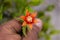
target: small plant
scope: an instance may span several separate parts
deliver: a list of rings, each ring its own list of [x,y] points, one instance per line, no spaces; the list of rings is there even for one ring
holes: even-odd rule
[[[12,19],[18,17],[22,15],[25,15],[26,8],[27,9],[31,12],[35,11],[30,7],[32,6],[36,6],[42,3],[43,3],[44,0],[29,0],[31,1],[25,0],[0,0],[0,24],[4,23],[4,22]],[[49,11],[53,10],[55,6],[53,5],[47,5],[49,6],[45,9],[47,10],[38,12],[37,17],[38,18],[40,18],[41,19],[43,23],[43,27],[41,31],[40,31],[38,35],[39,37],[39,38],[43,36],[44,38],[45,36],[45,40],[50,40],[50,35],[55,34],[60,32],[60,31],[54,29],[53,26],[51,26],[50,22],[49,24],[50,20],[50,16],[46,17],[45,15],[45,11],[48,11]],[[47,31],[50,29],[51,29],[49,33],[47,35]],[[24,28],[23,27],[23,29],[24,29]]]

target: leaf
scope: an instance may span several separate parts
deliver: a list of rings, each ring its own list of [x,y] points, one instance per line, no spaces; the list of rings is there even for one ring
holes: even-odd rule
[[[0,8],[0,21],[1,21],[3,17],[3,12],[2,14],[3,10],[3,5],[1,5]]]
[[[59,34],[60,34],[60,30],[51,30],[50,35]]]
[[[51,39],[50,35],[45,34],[47,35],[45,35],[45,40],[51,40]]]
[[[26,36],[27,36],[26,33],[26,26],[23,26],[22,29],[23,35]]]
[[[15,17],[17,18],[14,18],[22,24],[24,21],[23,19]]]
[[[50,35],[46,34],[44,31],[40,31],[38,35],[38,38],[44,37],[45,39],[46,40],[51,40]]]
[[[35,12],[34,11],[30,6],[27,6],[24,11],[23,15],[26,15],[26,10],[27,10],[31,13]]]
[[[12,13],[11,16],[12,14],[13,18],[18,17],[21,15],[18,13]]]
[[[16,6],[16,8],[19,14],[22,15],[24,14],[25,9],[27,5],[27,0],[15,0]]]
[[[28,9],[28,11],[32,13],[33,12],[35,11],[30,7],[32,6],[27,6],[25,9],[25,10]]]
[[[47,11],[51,11],[56,7],[53,5],[48,5],[47,9],[45,10]]]
[[[46,36],[44,35],[46,34],[42,31],[41,30],[38,34],[38,38]]]
[[[46,16],[48,17],[44,16],[43,21],[45,23],[49,23],[50,19],[50,16]]]
[[[43,29],[42,29],[45,33],[47,31],[49,27],[49,23],[44,23],[43,25]]]
[[[39,18],[43,16],[44,16],[44,11],[40,11],[39,13],[38,11],[37,17]]]
[[[12,0],[4,0],[4,5],[3,3],[4,7],[5,8],[7,8],[5,9],[12,7]]]
[[[30,31],[30,28],[27,24],[27,30]]]
[[[0,21],[1,21],[3,16],[1,12],[0,15]]]
[[[29,3],[29,5],[33,6],[40,5],[38,4],[42,3],[43,0],[31,0]]]

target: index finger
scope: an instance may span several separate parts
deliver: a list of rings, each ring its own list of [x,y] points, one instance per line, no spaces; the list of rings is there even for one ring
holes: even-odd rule
[[[13,19],[14,20],[11,20],[6,23],[2,25],[2,29],[0,29],[6,33],[13,33],[17,32],[21,30],[21,25],[17,20]]]

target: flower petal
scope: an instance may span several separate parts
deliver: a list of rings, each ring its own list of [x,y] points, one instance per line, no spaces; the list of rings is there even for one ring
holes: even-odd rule
[[[28,24],[28,25],[30,28],[31,30],[33,25],[32,24]]]
[[[36,17],[37,16],[37,12],[35,12],[31,14],[32,17]]]
[[[26,12],[26,16],[29,16],[30,14],[27,8]]]
[[[26,26],[27,25],[25,21],[24,21],[22,25],[22,26]]]
[[[25,18],[25,16],[20,16],[20,18],[24,20]]]
[[[37,23],[39,21],[36,19],[34,19],[34,23]]]

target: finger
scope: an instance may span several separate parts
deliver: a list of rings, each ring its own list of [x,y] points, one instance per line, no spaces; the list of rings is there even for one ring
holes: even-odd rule
[[[40,31],[41,31],[42,27],[42,23],[43,25],[42,20],[38,19],[37,18],[37,24],[36,22],[33,26],[33,29],[31,29],[37,33]]]
[[[5,33],[15,33],[21,30],[21,25],[18,21],[14,19],[14,20],[9,21],[6,23],[2,25],[2,30],[1,31]]]
[[[38,37],[36,33],[32,31],[30,33],[29,31],[26,37],[23,37],[23,40],[38,40]]]
[[[29,32],[27,33],[27,37],[24,37],[23,40],[38,40],[38,34],[37,36],[38,32],[42,29],[42,21],[38,19],[37,18],[38,21],[35,25],[34,23],[33,29]]]
[[[0,40],[21,40],[21,37],[20,36],[16,34],[13,35],[9,34],[11,35],[5,34],[1,34],[0,36]]]

